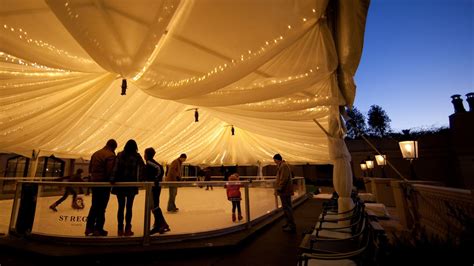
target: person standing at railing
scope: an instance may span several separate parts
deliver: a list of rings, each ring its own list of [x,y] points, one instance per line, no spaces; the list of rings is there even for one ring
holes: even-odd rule
[[[142,179],[144,164],[142,157],[138,152],[138,146],[134,139],[129,139],[126,144],[123,151],[119,152],[115,161],[113,172],[110,180],[112,184],[116,182],[137,182],[142,181]],[[118,236],[133,236],[132,225],[131,223],[133,210],[133,202],[135,197],[138,193],[138,187],[113,187],[111,193],[117,196],[118,204],[117,216],[118,232]],[[124,213],[126,207],[125,222],[125,231],[124,228]]]
[[[104,230],[105,214],[106,209],[110,196],[110,187],[92,187],[92,201],[87,220],[85,233],[86,237],[92,235],[97,236],[107,236],[108,232]],[[113,139],[107,140],[107,142],[105,147],[97,151],[92,155],[89,166],[89,172],[92,182],[102,182],[109,181],[113,168],[115,160],[115,150],[117,147],[117,142]]]
[[[201,169],[198,165],[197,170],[197,181],[200,182],[204,181],[204,169]],[[201,188],[204,186],[200,185],[199,184],[199,188]]]
[[[156,153],[154,149],[151,147],[146,149],[145,150],[145,163],[144,176],[147,181],[153,181],[154,185],[152,189],[152,195],[153,201],[152,212],[154,216],[154,223],[153,227],[150,231],[150,234],[154,234],[159,232],[161,234],[171,230],[166,222],[161,210],[160,205],[160,200],[161,188],[160,183],[163,179],[164,174],[164,170],[162,166],[157,162],[153,158]]]
[[[274,161],[277,166],[277,170],[275,184],[275,195],[279,196],[281,201],[286,221],[286,225],[283,226],[283,231],[294,233],[296,232],[296,225],[294,221],[292,206],[291,197],[293,194],[292,176],[292,172],[288,163],[284,160],[280,154],[275,154],[273,157]]]
[[[183,153],[176,159],[171,163],[167,171],[165,181],[170,181],[174,182],[176,181],[180,181],[182,177],[182,163],[187,159],[187,155]],[[167,209],[168,212],[176,212],[179,210],[176,206],[175,202],[177,193],[177,186],[169,186],[169,197]]]
[[[48,207],[55,212],[59,211],[55,208],[62,203],[71,194],[73,198],[72,199],[72,205],[71,203],[72,208],[76,209],[80,209],[84,208],[83,204],[82,207],[76,202],[77,198],[77,194],[76,189],[72,187],[66,186],[65,189],[63,196],[50,206]],[[83,182],[82,176],[83,170],[81,169],[77,169],[76,173],[70,176],[61,177],[54,180],[65,180],[69,182]]]
[[[240,187],[241,187],[240,183],[232,183],[230,184],[226,184],[226,191],[228,200],[231,201],[232,205],[232,221],[234,222],[236,221],[236,217],[235,213],[237,208],[238,216],[238,221],[241,221],[243,218],[241,212],[241,196]],[[233,174],[229,176],[229,181],[239,181],[239,176],[238,172]]]
[[[204,181],[211,181],[211,171],[210,167],[206,167],[204,170]],[[210,190],[209,189],[213,190],[213,186],[211,185],[207,185],[206,188],[206,190]]]

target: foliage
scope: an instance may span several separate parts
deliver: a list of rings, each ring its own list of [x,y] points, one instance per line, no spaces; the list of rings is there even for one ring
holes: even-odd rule
[[[347,137],[353,139],[355,139],[358,135],[358,131],[362,132],[360,133],[365,133],[367,129],[366,126],[365,117],[356,107],[352,107],[354,108],[348,110],[347,113],[351,120],[346,122],[347,132]]]
[[[390,137],[397,140],[415,140],[425,136],[442,135],[449,134],[449,128],[447,127],[432,127],[430,128],[425,128],[409,129],[405,129],[400,132],[394,132],[390,133]]]
[[[391,120],[386,113],[380,106],[376,105],[372,105],[369,110],[368,113],[368,119],[369,133],[375,136],[382,137],[386,136],[387,133],[390,133],[390,124]]]
[[[366,121],[366,116],[355,107],[347,110],[347,114],[350,120],[346,121],[347,137],[351,139],[357,139],[361,133],[373,137],[389,137],[398,140],[398,141],[412,139],[418,139],[425,136],[442,135],[449,134],[449,127],[424,127],[404,129],[400,132],[392,132],[390,125],[391,120],[383,109],[377,105],[372,105],[369,110],[367,116],[367,124]]]

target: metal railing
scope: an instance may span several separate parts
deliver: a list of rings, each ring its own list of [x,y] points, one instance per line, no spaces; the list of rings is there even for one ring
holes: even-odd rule
[[[10,222],[8,226],[8,233],[15,235],[20,235],[29,237],[56,238],[65,239],[71,243],[78,242],[84,242],[92,244],[108,242],[140,242],[144,245],[150,245],[150,226],[152,199],[152,192],[153,182],[124,182],[112,184],[108,182],[70,182],[48,181],[31,180],[27,178],[21,178],[24,180],[16,180],[16,188],[11,209]],[[45,200],[51,201],[50,196],[46,193],[42,193],[47,187],[61,187],[83,188],[104,187],[138,187],[142,194],[144,191],[143,216],[143,235],[130,238],[106,237],[107,241],[99,240],[101,237],[83,237],[52,233],[43,233],[33,229],[34,225],[40,224],[42,221],[47,220],[51,212],[44,214],[44,209],[49,206]],[[175,187],[188,188],[209,186],[224,187],[225,185],[237,183],[241,185],[243,189],[242,197],[245,210],[245,218],[244,223],[240,223],[230,228],[225,227],[207,231],[186,233],[181,236],[187,238],[198,237],[205,237],[206,235],[221,234],[232,232],[236,230],[243,230],[250,227],[262,217],[278,212],[279,206],[277,197],[275,196],[275,203],[273,210],[265,212],[262,216],[252,217],[251,191],[256,188],[262,188],[269,193],[273,190],[273,186],[274,180],[256,180],[251,179],[239,181],[193,181],[163,182],[159,183],[162,188]],[[298,192],[294,200],[301,199],[305,192],[304,178],[298,177],[293,181]],[[173,241],[172,237],[180,238],[179,235],[161,235],[159,236],[166,237],[167,241]],[[86,210],[82,210],[82,220]],[[253,201],[259,201],[254,197]],[[39,213],[36,212],[39,207]]]

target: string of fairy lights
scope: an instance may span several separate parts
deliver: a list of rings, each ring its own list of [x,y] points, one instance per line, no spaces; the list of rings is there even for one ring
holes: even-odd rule
[[[236,65],[241,64],[263,54],[265,52],[279,45],[279,43],[285,39],[284,35],[280,35],[270,40],[266,40],[263,45],[258,48],[241,53],[238,59],[231,59],[230,61],[214,67],[206,73],[199,76],[195,76],[175,81],[163,80],[156,82],[156,85],[169,88],[175,88],[197,83],[202,82],[222,72],[227,71]],[[280,83],[308,77],[315,71],[311,68],[307,72],[296,75],[289,76],[281,79],[272,79],[272,83]],[[140,73],[132,79],[135,81],[141,78],[151,65],[149,60]],[[300,26],[310,22],[309,18],[304,17],[300,19],[301,23]],[[152,81],[153,73],[148,73],[150,77],[143,77],[147,81]],[[149,58],[152,58],[156,57],[157,50],[161,47],[157,44],[153,56]],[[287,25],[287,31],[293,30],[297,26]],[[259,87],[263,87],[266,85],[262,83],[257,83],[252,86]],[[227,92],[223,91],[216,91],[217,94],[221,93],[223,94]],[[316,13],[316,9],[312,9],[312,13]],[[318,66],[315,70],[319,70]]]
[[[3,28],[3,34],[7,35],[7,34],[11,35],[15,34],[18,40],[22,41],[26,44],[31,45],[51,51],[59,56],[68,58],[68,59],[77,61],[81,63],[88,64],[95,64],[92,60],[81,57],[76,56],[71,54],[65,50],[59,49],[53,45],[41,40],[34,39],[29,37],[27,32],[21,28],[17,28],[4,24],[2,30]],[[40,64],[32,63],[34,65],[38,65]]]
[[[178,87],[193,83],[201,82],[213,76],[225,71],[229,71],[232,67],[253,59],[278,45],[285,39],[284,34],[272,39],[264,41],[263,45],[256,49],[250,50],[250,49],[243,53],[237,58],[217,66],[201,76],[196,76],[176,81],[161,81],[159,85],[167,87]],[[4,24],[3,27],[4,31],[13,34],[18,34],[18,38],[31,45],[47,49],[59,55],[75,60],[83,61],[89,63],[94,63],[93,61],[72,55],[67,52],[41,40],[35,40],[28,37],[28,33],[20,28],[15,28]],[[265,87],[272,84],[284,84],[288,82],[310,77],[315,72],[312,68],[303,73],[282,78],[273,78],[270,80],[252,83],[250,87],[234,87],[233,90],[220,90],[212,92],[211,94],[220,95],[235,93],[235,89],[242,91]],[[304,99],[294,99],[290,98],[282,99],[276,99],[254,103],[247,103],[246,106],[265,106],[271,103],[273,105],[284,105],[316,102],[329,99],[328,95],[324,98],[316,96]],[[53,68],[20,59],[0,51],[0,60],[43,70],[55,72],[70,72],[69,70]],[[152,65],[153,54],[146,63],[141,72],[133,79],[140,79],[143,74]],[[306,111],[317,111],[328,110],[326,106],[307,108]],[[72,12],[69,8],[66,2],[66,6],[69,10],[69,15],[77,19],[79,15]],[[171,5],[169,11],[166,5],[164,9],[171,14],[175,7]],[[294,25],[287,25],[288,32],[298,27]],[[309,22],[308,18],[304,17],[300,19],[302,24]],[[195,118],[199,115],[196,107],[195,114]],[[159,50],[157,44],[154,53]],[[312,9],[312,13],[316,13],[316,9]],[[319,70],[319,66],[315,66],[315,70]]]
[[[10,63],[21,65],[34,68],[41,70],[56,72],[71,72],[68,70],[56,68],[53,68],[35,63],[30,62],[5,53],[0,51],[0,61],[4,61]],[[7,72],[10,73],[14,73],[11,71]],[[32,75],[36,73],[31,73]],[[37,73],[35,74],[39,74],[41,73]]]

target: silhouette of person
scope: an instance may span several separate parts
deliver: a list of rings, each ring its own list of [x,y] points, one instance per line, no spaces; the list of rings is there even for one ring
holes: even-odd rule
[[[92,202],[87,219],[85,234],[87,236],[93,235],[96,236],[107,236],[108,232],[103,229],[105,221],[105,212],[110,196],[110,187],[92,187]],[[115,158],[115,150],[117,147],[117,142],[113,139],[107,140],[107,142],[105,147],[97,151],[92,155],[89,166],[89,171],[92,182],[102,182],[109,181],[113,169]]]
[[[236,221],[236,217],[235,213],[237,208],[238,216],[238,221],[241,221],[243,218],[241,212],[241,194],[240,189],[241,185],[239,184],[227,184],[226,187],[226,192],[228,200],[231,201],[232,205],[232,221],[234,222]],[[236,173],[233,174],[229,176],[229,181],[238,181],[240,176]]]
[[[187,155],[183,153],[176,159],[172,162],[168,169],[165,180],[168,181],[180,181],[182,177],[182,163],[187,159]],[[177,186],[170,186],[169,189],[169,199],[167,209],[168,212],[176,212],[179,210],[176,206],[175,201],[177,193]]]
[[[72,208],[77,209],[81,208],[77,205],[76,198],[77,200],[77,194],[76,190],[72,187],[67,186],[63,195],[63,196],[50,206],[48,207],[52,210],[56,212],[59,211],[55,208],[59,205],[65,200],[66,200],[69,195],[72,195]],[[55,180],[65,180],[71,182],[83,182],[82,177],[83,170],[81,169],[77,169],[76,173],[70,176],[62,177],[61,177]]]
[[[143,159],[138,152],[138,147],[136,141],[130,138],[125,145],[124,150],[118,153],[114,166],[113,173],[110,179],[111,183],[120,182],[137,182],[142,180],[141,175],[144,165]],[[131,223],[133,210],[133,202],[135,197],[138,193],[138,187],[113,187],[111,193],[117,196],[118,203],[117,218],[118,230],[117,232],[118,236],[133,236],[132,225]],[[125,231],[124,228],[124,213],[126,207],[125,222]]]
[[[154,224],[152,229],[150,230],[150,234],[160,233],[161,234],[171,230],[165,220],[160,207],[160,200],[161,188],[160,183],[163,179],[164,174],[164,170],[162,166],[156,161],[153,158],[156,153],[154,149],[150,147],[145,150],[145,163],[146,163],[144,171],[145,179],[148,181],[152,181],[155,183],[152,189],[153,206],[151,207],[154,218]]]
[[[296,225],[294,221],[292,206],[291,197],[293,194],[292,175],[290,167],[288,163],[284,160],[280,154],[275,154],[273,157],[274,161],[277,166],[277,170],[275,184],[275,194],[280,197],[286,221],[286,224],[283,228],[284,231],[294,233],[296,232]]]
[[[204,181],[211,181],[211,169],[208,167],[207,166],[204,170]],[[211,185],[206,185],[206,190],[210,190],[209,189],[213,190],[213,186]]]

